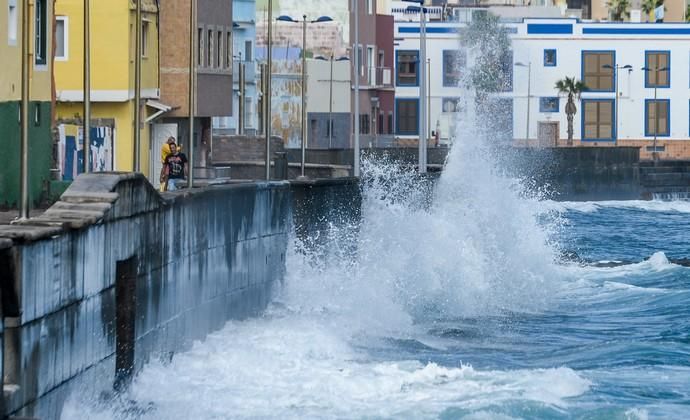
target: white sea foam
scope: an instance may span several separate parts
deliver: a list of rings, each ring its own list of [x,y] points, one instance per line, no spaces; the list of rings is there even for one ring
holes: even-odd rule
[[[129,401],[135,400],[139,419],[302,418],[331,418],[392,417],[428,418],[436,416],[448,407],[479,411],[515,400],[536,402],[561,409],[568,407],[568,398],[580,396],[589,390],[592,382],[567,368],[500,371],[481,371],[468,366],[447,367],[415,361],[369,361],[367,356],[352,348],[339,332],[311,319],[292,316],[229,323],[222,331],[212,335],[203,343],[197,343],[191,351],[176,356],[168,366],[154,361],[146,367],[120,402],[105,408],[83,408],[76,395],[67,405],[62,418],[127,418],[134,410]]]
[[[604,208],[636,209],[653,212],[667,212],[690,213],[690,201],[681,200],[671,201],[652,200],[648,201],[640,200],[618,201],[613,201],[563,202],[546,200],[542,203],[544,211],[556,211],[560,212],[569,211],[573,211],[585,213],[592,213]]]

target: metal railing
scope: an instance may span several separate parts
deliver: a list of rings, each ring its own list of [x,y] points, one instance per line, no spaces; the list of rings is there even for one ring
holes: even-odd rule
[[[393,87],[393,73],[391,67],[367,67],[365,75],[367,79],[367,84],[371,86],[380,87]]]

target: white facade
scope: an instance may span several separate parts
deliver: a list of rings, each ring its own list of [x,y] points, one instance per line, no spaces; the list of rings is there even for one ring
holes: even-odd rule
[[[565,111],[566,98],[560,96],[557,112],[544,112],[540,107],[543,98],[558,97],[555,82],[568,76],[583,80],[583,54],[589,51],[613,51],[615,66],[631,65],[632,71],[624,69],[618,71],[618,104],[613,103],[613,132],[605,138],[583,139],[583,103],[578,101],[574,124],[574,139],[596,145],[644,143],[653,139],[653,134],[645,130],[645,101],[654,99],[654,89],[645,85],[646,52],[661,51],[670,59],[668,87],[657,87],[657,98],[668,100],[669,120],[667,135],[661,121],[658,140],[690,140],[690,24],[646,24],[581,22],[574,19],[525,19],[522,23],[508,24],[513,50],[513,63],[531,64],[529,67],[513,66],[513,91],[499,95],[513,97],[513,136],[515,140],[524,140],[526,136],[528,73],[531,73],[530,93],[529,140],[534,141],[540,137],[540,127],[549,122],[558,122],[558,137],[562,140],[567,138],[567,122]],[[450,22],[430,22],[427,33],[427,56],[431,61],[431,130],[440,122],[442,138],[451,119],[441,111],[442,98],[463,95],[462,89],[443,86],[443,50],[459,48],[459,34],[464,25]],[[396,51],[419,50],[419,24],[412,22],[395,22]],[[582,101],[605,100],[616,101],[615,82],[609,92],[583,92]],[[419,97],[419,87],[398,86],[395,99]],[[545,62],[545,50],[555,50],[555,62]],[[553,59],[553,52],[549,52],[549,59]],[[615,107],[619,108],[616,119]]]

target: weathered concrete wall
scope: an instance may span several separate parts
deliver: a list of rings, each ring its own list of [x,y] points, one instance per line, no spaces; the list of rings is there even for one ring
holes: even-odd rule
[[[260,312],[270,300],[272,286],[283,277],[290,216],[290,188],[288,183],[257,183],[211,187],[192,192],[168,193],[161,197],[140,174],[109,174],[81,175],[48,212],[24,225],[0,226],[1,263],[13,261],[12,279],[2,272],[3,312],[5,317],[4,376],[5,412],[47,419],[58,417],[67,394],[75,389],[96,395],[122,383],[152,357],[168,355],[188,348],[193,340],[204,338],[208,332],[218,329],[230,318],[241,318]],[[14,318],[3,291],[10,284],[18,292],[19,316]]]

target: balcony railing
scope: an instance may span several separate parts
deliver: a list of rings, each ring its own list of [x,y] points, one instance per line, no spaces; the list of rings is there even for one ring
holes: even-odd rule
[[[367,79],[367,84],[371,86],[380,87],[393,87],[393,82],[392,69],[388,67],[368,67],[365,75]]]

